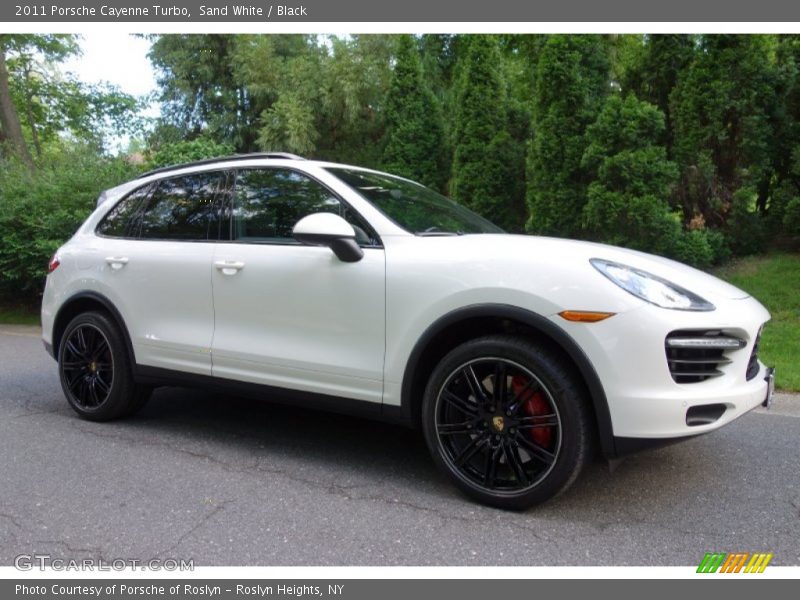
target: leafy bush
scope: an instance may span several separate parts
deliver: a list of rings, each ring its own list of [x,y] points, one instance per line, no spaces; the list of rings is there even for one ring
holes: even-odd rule
[[[800,237],[800,197],[793,197],[787,204],[783,216],[783,222],[784,232],[791,237]]]
[[[57,248],[73,235],[80,224],[91,212],[101,191],[122,183],[136,174],[136,168],[124,160],[98,156],[92,148],[77,147],[67,149],[44,159],[35,171],[31,171],[22,164],[11,162],[0,163],[0,206],[4,207],[0,215],[0,295],[16,300],[34,300],[43,289],[47,263]]]
[[[745,256],[759,253],[765,250],[768,240],[768,234],[765,221],[758,213],[751,209],[756,195],[752,189],[746,187],[738,190],[733,196],[733,204],[727,221],[726,236],[729,241],[731,252],[736,256]]]
[[[700,268],[708,268],[715,262],[714,249],[709,241],[708,230],[703,229],[683,231],[677,240],[676,246],[671,254],[678,260],[687,264]]]
[[[672,255],[682,233],[679,220],[660,200],[652,195],[631,195],[609,190],[599,183],[594,183],[589,186],[587,203],[583,211],[584,222],[593,239],[611,244],[663,255]]]
[[[792,182],[784,181],[774,188],[770,196],[765,221],[765,225],[769,235],[775,237],[780,236],[784,230],[784,217],[786,209],[788,205],[796,194],[796,188]]]
[[[713,264],[718,265],[727,262],[731,257],[731,252],[728,241],[724,234],[718,230],[714,229],[704,229],[706,239],[712,252],[713,260]]]
[[[232,145],[224,143],[219,143],[208,138],[201,137],[188,141],[182,141],[165,144],[150,154],[148,158],[148,167],[155,168],[179,164],[210,158],[233,155],[234,149]]]

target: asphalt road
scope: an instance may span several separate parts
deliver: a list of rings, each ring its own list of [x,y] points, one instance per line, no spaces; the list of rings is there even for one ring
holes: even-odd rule
[[[707,551],[774,552],[774,565],[800,565],[800,398],[782,395],[770,413],[759,409],[714,434],[626,459],[613,474],[598,460],[566,494],[528,513],[508,513],[476,505],[461,497],[434,469],[420,436],[399,427],[176,388],[160,389],[139,416],[119,423],[97,424],[79,420],[68,407],[58,384],[55,363],[46,355],[35,329],[0,326],[0,565],[10,565],[17,554],[44,553],[63,558],[192,559],[198,565],[696,565]]]

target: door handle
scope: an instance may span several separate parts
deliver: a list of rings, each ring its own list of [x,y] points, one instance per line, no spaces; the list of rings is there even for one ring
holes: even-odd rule
[[[121,269],[123,267],[127,264],[129,259],[126,257],[118,257],[110,256],[105,258],[106,263],[110,265],[112,269],[117,270]]]
[[[214,266],[225,275],[233,275],[245,267],[245,263],[240,261],[224,260],[214,262]]]

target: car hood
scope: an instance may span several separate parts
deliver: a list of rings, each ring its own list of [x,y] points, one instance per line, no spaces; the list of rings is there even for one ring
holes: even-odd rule
[[[715,297],[730,299],[744,299],[749,297],[748,293],[730,284],[704,272],[673,260],[638,251],[597,243],[557,238],[509,234],[503,235],[485,234],[487,235],[459,236],[463,239],[470,237],[481,251],[499,258],[503,255],[518,259],[521,253],[529,255],[533,261],[550,263],[584,261],[588,264],[589,259],[598,258],[616,262],[654,274],[708,299]],[[455,240],[460,238],[449,238]]]

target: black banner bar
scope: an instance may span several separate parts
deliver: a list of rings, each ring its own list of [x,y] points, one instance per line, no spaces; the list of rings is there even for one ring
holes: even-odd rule
[[[405,0],[401,2],[381,2],[374,0],[302,0],[280,3],[261,0],[231,1],[227,0],[96,0],[4,0],[0,5],[0,22],[208,22],[457,22],[785,22],[800,21],[800,3],[783,0],[761,0],[757,2],[742,0],[674,0],[667,2],[632,0],[452,0]]]
[[[649,600],[673,600],[677,597],[687,600],[694,598],[723,597],[731,600],[759,596],[781,597],[782,592],[796,591],[796,581],[737,577],[725,578],[711,575],[704,578],[717,581],[681,580],[527,580],[502,579],[498,580],[340,580],[335,579],[239,580],[126,580],[108,579],[84,580],[70,579],[10,580],[0,581],[0,597],[5,599],[54,600],[123,600],[163,598],[173,600],[251,600],[283,598],[298,599],[321,598],[325,600],[406,600],[410,598],[457,598],[461,600],[484,600],[488,598],[547,598],[594,598],[612,594],[616,597],[633,598],[645,597]]]

